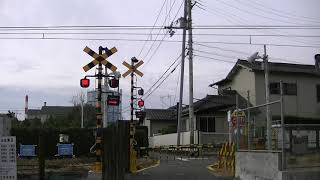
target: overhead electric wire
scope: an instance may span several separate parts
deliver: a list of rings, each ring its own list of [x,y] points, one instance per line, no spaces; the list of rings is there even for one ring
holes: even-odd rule
[[[248,0],[252,3],[256,4],[256,5],[264,7],[265,9],[269,9],[275,12],[285,14],[293,17],[305,19],[309,20],[313,20],[312,19],[318,22],[319,22],[319,19],[317,18],[304,16],[302,15],[297,15],[297,13],[296,12],[292,13],[294,12],[290,12],[283,10],[279,10],[266,5],[267,4],[263,4],[256,2],[258,1],[252,0]]]
[[[307,21],[313,23],[320,23],[320,21],[316,21],[304,19],[304,20],[294,17],[291,17],[287,15],[284,15],[280,13],[270,10],[269,11],[266,7],[265,9],[265,5],[262,6],[258,5],[254,5],[251,0],[251,3],[248,3],[247,0],[243,1],[238,0],[234,0],[236,1],[240,4],[244,4],[247,7],[251,6],[253,8],[251,9],[256,9],[260,11],[258,12],[264,12],[266,14],[270,14],[280,17],[288,19],[292,19],[294,20],[306,22]],[[262,7],[264,8],[261,8]]]
[[[167,74],[174,64],[176,64],[176,62],[180,59],[181,55],[181,53],[171,64],[165,71],[157,80],[157,81],[154,82],[152,86],[149,87],[147,91],[146,90],[144,94],[141,98],[141,99],[145,97],[148,94],[155,91],[152,89],[157,85],[162,78]],[[124,111],[128,108],[130,108],[130,106],[129,106],[125,108],[123,108],[123,112]],[[161,83],[165,82],[163,81],[161,82],[159,83]],[[169,76],[165,77],[165,80],[167,77]],[[174,70],[176,68],[175,66]],[[135,100],[134,104],[136,102]],[[178,64],[180,64],[179,62]],[[158,85],[157,87],[159,87]]]
[[[230,60],[226,60],[214,58],[200,55],[194,54],[195,57],[198,57],[206,59],[210,59],[211,60],[223,62],[235,64],[236,62]]]
[[[195,52],[207,54],[212,55],[223,57],[228,58],[235,59],[239,58],[235,56],[224,55],[216,53],[204,51],[196,49],[194,49]]]
[[[203,47],[218,49],[224,51],[225,51],[241,54],[246,55],[248,56],[252,54],[250,54],[245,52],[233,50],[219,47],[214,46],[210,46],[201,44],[195,44]],[[269,56],[269,59],[272,60],[279,60],[288,62],[301,64],[304,61],[290,60],[282,58],[274,57]],[[236,57],[236,59],[241,59],[237,57]]]
[[[159,12],[155,21],[153,25],[153,27],[155,27],[158,21],[160,16],[165,4],[166,4],[167,0],[165,0]],[[147,42],[146,40],[142,47],[138,55],[138,58],[140,56]],[[147,38],[148,40],[152,35],[152,33],[153,29],[151,29],[149,34]]]
[[[133,35],[135,36],[140,35],[142,36],[149,35],[149,33],[119,32],[9,32],[1,33],[0,31],[0,35]],[[293,34],[237,34],[217,33],[193,33],[193,35],[200,36],[212,36],[233,37],[282,37],[290,37],[309,38],[320,38],[320,35],[313,35]],[[180,33],[175,33],[175,35],[183,35]],[[154,33],[150,35],[158,35]],[[164,33],[160,35],[164,35],[167,33]]]
[[[146,94],[150,91],[151,91],[152,88],[160,81],[171,68],[180,58],[181,57],[181,53],[173,62],[165,71],[158,79],[146,92],[145,94]]]
[[[163,37],[153,53],[146,62],[143,67],[145,67],[152,59],[159,49],[167,34],[168,34],[168,30],[165,35]],[[174,17],[174,19],[177,17],[182,7],[183,3],[183,0],[182,3],[181,3],[179,8],[177,12]],[[173,3],[169,12],[170,13],[176,1],[176,0],[173,2]],[[151,50],[151,47],[150,48]]]
[[[142,58],[143,59],[144,59],[148,56],[156,42],[157,41],[153,41],[147,52]],[[160,46],[161,46],[162,42],[165,38],[168,32],[166,32],[160,42],[156,50],[154,51],[157,51]],[[162,25],[162,27],[164,27],[166,23],[167,17],[168,19],[168,13],[165,17],[164,21]],[[160,28],[154,40],[158,40],[157,39],[161,32],[161,30]],[[177,0],[175,0],[173,4],[170,9],[170,13],[172,9],[173,8],[176,1]],[[147,62],[147,63],[144,64],[144,67],[148,62],[149,60],[150,62],[150,58]]]
[[[181,63],[181,60],[174,68],[174,70],[173,68],[169,74],[167,74],[167,75],[153,90],[145,97],[143,98],[146,99],[149,97],[150,97],[150,95],[154,93],[163,83],[176,69]]]
[[[238,10],[246,13],[252,15],[263,18],[268,19],[274,21],[276,21],[289,24],[295,24],[306,25],[304,24],[296,23],[288,21],[281,20],[279,19],[266,16],[264,16],[258,13],[254,13],[253,11],[249,11],[245,9],[240,8],[237,6],[235,6],[229,3],[224,2],[226,1],[219,0],[215,0],[218,2],[225,5],[225,6],[230,7],[231,7]]]
[[[118,41],[135,42],[152,41],[156,41],[154,40],[139,39],[111,38],[65,38],[67,37],[57,38],[48,37],[40,38],[42,37],[36,38],[32,38],[12,37],[5,37],[7,38],[0,37],[0,39],[15,40],[73,40],[77,41],[80,40],[99,41],[103,41],[107,40],[112,41]],[[265,43],[261,43],[237,42],[233,42],[213,41],[195,41],[196,43],[211,44],[219,44],[238,45],[250,45],[259,46],[266,45],[270,46],[287,47],[306,48],[320,48],[320,46],[304,45],[281,44]],[[180,43],[183,41],[177,40],[155,40],[159,42],[161,42],[159,41],[170,43]]]

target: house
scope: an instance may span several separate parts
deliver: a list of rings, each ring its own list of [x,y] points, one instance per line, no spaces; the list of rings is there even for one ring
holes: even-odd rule
[[[285,63],[269,62],[269,75],[270,101],[275,101],[280,99],[280,81],[283,81],[284,99],[284,110],[285,116],[291,116],[305,118],[310,118],[312,119],[320,117],[320,72],[314,65],[292,64]],[[243,97],[247,97],[248,90],[250,93],[250,103],[253,105],[258,105],[266,103],[265,96],[265,80],[263,62],[257,62],[250,63],[244,60],[238,60],[237,62],[228,74],[223,80],[216,82],[209,86],[218,86],[218,92],[228,89],[229,90],[235,90]],[[273,120],[280,116],[280,104],[275,104],[270,107]],[[265,117],[265,113],[263,110],[260,117]]]
[[[41,109],[28,109],[26,113],[26,119],[40,119],[42,123],[43,123],[49,119],[51,117],[56,117],[54,118],[61,117],[65,117],[70,113],[71,113],[74,107],[72,106],[47,106],[45,102]]]
[[[230,138],[229,135],[229,131],[228,112],[236,109],[236,98],[237,92],[235,91],[225,90],[223,94],[217,95],[208,95],[202,99],[198,99],[194,104],[194,117],[195,137],[194,142],[197,144],[221,143],[226,141]],[[182,113],[182,121],[181,123],[182,131],[186,132],[190,131],[189,110],[188,108],[185,108]],[[239,106],[241,108],[247,107],[247,101],[240,96],[238,96]]]
[[[236,91],[224,91],[224,95],[208,95],[202,99],[198,99],[194,104],[194,111],[195,119],[194,123],[195,131],[195,138],[194,142],[197,144],[220,143],[227,141],[229,138],[229,132],[228,111],[233,111],[236,107]],[[148,127],[149,135],[149,144],[156,146],[157,145],[172,145],[176,144],[177,132],[176,134],[177,124],[177,114],[176,107],[172,107],[167,109],[146,109],[146,117],[143,124]],[[190,139],[190,131],[189,110],[187,106],[183,107],[181,123],[181,140],[182,144],[188,144]],[[247,101],[239,95],[239,106],[243,108],[247,106]],[[163,133],[163,129],[169,129],[175,129],[169,133]]]
[[[146,114],[146,117],[143,123],[143,125],[148,127],[148,136],[150,137],[161,134],[168,133],[173,130],[176,132],[177,126],[177,114],[175,109],[169,109],[147,109],[145,110]]]

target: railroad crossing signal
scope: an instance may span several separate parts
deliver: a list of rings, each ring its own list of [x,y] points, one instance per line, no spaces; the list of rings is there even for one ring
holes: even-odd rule
[[[90,63],[83,67],[84,71],[86,72],[88,71],[95,66],[100,63],[101,63],[106,66],[106,68],[110,69],[113,72],[115,72],[117,69],[118,68],[106,60],[107,58],[117,52],[117,49],[114,47],[108,50],[106,50],[104,54],[100,55],[98,54],[88,47],[85,47],[83,51],[90,55],[90,56],[94,58],[94,60],[90,62]]]
[[[128,63],[124,61],[122,64],[128,68],[129,70],[124,73],[123,76],[124,77],[125,77],[131,73],[132,72],[136,73],[137,74],[138,74],[141,78],[144,74],[140,71],[136,69],[141,66],[144,62],[142,60],[140,61],[136,64],[132,66]]]

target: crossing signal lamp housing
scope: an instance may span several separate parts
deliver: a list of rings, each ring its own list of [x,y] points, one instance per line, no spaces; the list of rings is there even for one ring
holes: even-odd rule
[[[140,99],[138,102],[138,105],[141,109],[144,105],[144,100]]]
[[[144,94],[144,88],[143,90],[142,88],[138,90],[138,95],[143,96]]]
[[[80,80],[80,85],[82,88],[86,88],[89,87],[90,83],[90,80],[86,78],[84,78]]]
[[[117,88],[119,85],[119,80],[114,78],[112,79],[110,79],[109,82],[109,86],[112,88]]]

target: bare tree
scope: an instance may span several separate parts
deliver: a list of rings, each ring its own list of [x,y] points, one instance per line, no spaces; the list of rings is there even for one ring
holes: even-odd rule
[[[85,93],[81,91],[82,92],[80,92],[76,95],[73,96],[71,100],[71,103],[76,107],[80,106],[81,108],[81,128],[85,127],[84,126],[84,113],[83,115],[84,110],[82,109],[84,109],[84,105],[86,98]]]

